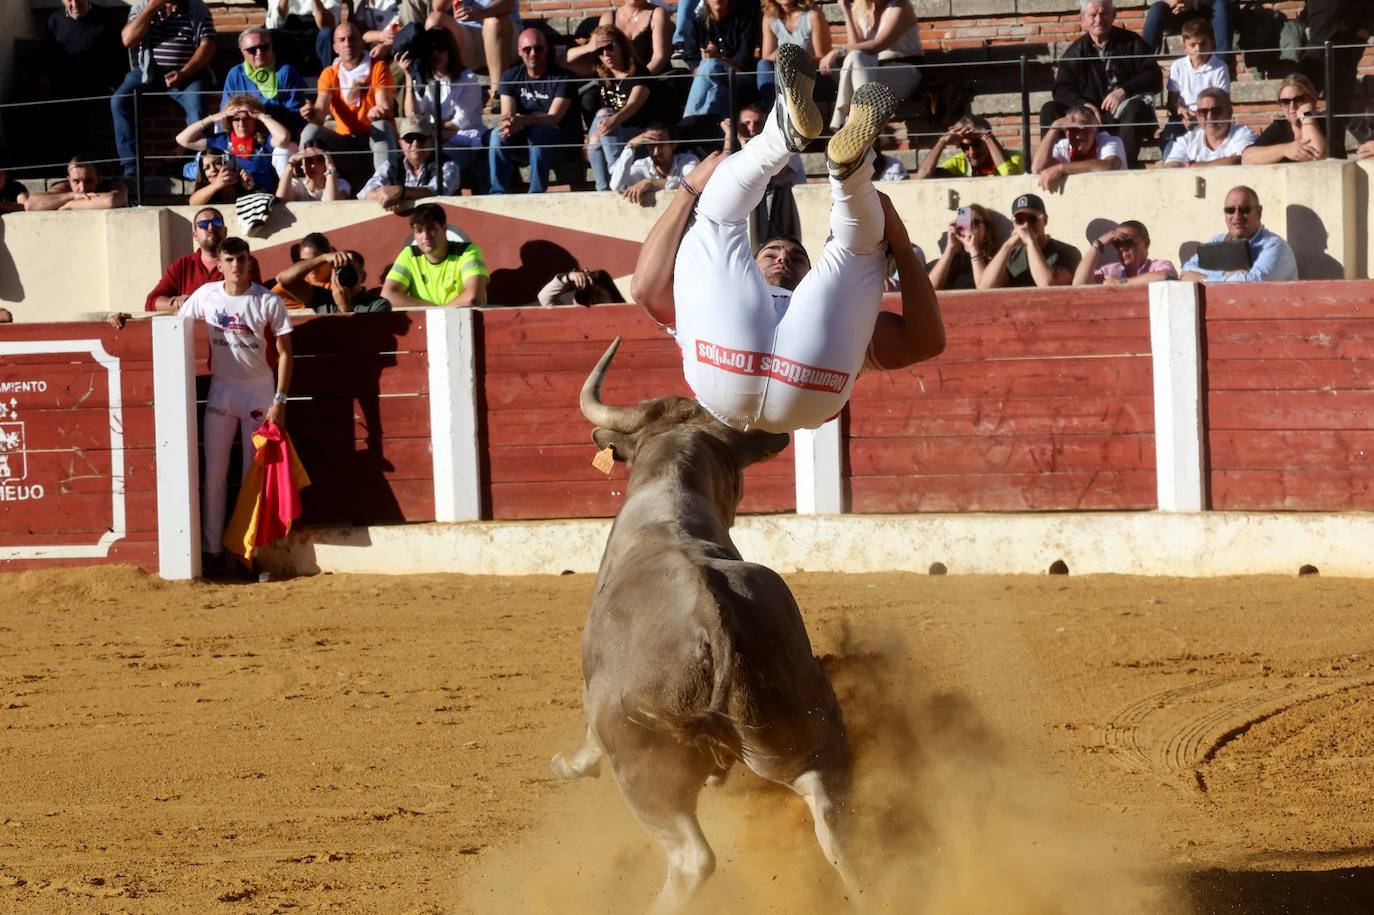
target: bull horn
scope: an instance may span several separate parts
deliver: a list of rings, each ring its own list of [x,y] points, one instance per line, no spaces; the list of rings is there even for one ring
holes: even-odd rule
[[[611,343],[586,380],[581,390],[579,402],[581,411],[585,418],[596,426],[617,432],[632,433],[642,424],[643,412],[640,407],[623,407],[604,404],[600,398],[600,391],[610,364],[622,340],[618,335]]]

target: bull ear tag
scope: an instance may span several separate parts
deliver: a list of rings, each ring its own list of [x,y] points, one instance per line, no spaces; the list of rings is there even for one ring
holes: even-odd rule
[[[597,452],[591,463],[594,468],[609,477],[614,466],[614,449],[608,446]]]

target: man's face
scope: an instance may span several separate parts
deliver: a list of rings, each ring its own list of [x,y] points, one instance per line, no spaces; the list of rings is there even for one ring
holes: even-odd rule
[[[768,284],[793,290],[810,269],[810,261],[804,249],[799,245],[791,241],[776,239],[762,247],[756,257],[756,261]]]
[[[1067,134],[1071,147],[1079,156],[1090,155],[1096,151],[1096,142],[1099,130],[1098,126],[1089,118],[1078,115],[1067,129]]]
[[[436,223],[421,223],[413,227],[415,245],[425,254],[429,254],[437,250],[441,243],[445,241],[446,237],[445,233],[446,227]]]
[[[222,217],[212,212],[202,211],[194,216],[193,233],[193,238],[201,250],[212,255],[217,254],[220,244],[228,234]]]
[[[520,35],[517,48],[519,56],[529,75],[537,77],[542,75],[546,66],[547,54],[547,44],[542,34],[535,30],[528,30]]]
[[[1137,272],[1142,264],[1148,259],[1148,242],[1134,230],[1129,228],[1121,228],[1119,237],[1112,243],[1117,252],[1121,264],[1131,273]]]
[[[1225,138],[1229,131],[1232,111],[1231,106],[1216,98],[1203,98],[1198,101],[1196,112],[1199,122],[1207,136],[1215,141]]]
[[[72,19],[79,19],[85,16],[89,10],[91,6],[90,0],[63,0],[63,7],[67,16]]]
[[[69,187],[73,193],[94,193],[98,191],[99,179],[95,166],[90,165],[82,165],[69,168],[67,174]]]
[[[400,139],[403,155],[407,163],[413,168],[419,168],[430,158],[431,150],[427,142],[427,138],[420,134],[410,134]]]
[[[243,35],[240,40],[240,49],[245,62],[250,66],[256,69],[270,64],[273,59],[273,50],[269,33],[254,32]]]
[[[1080,19],[1082,27],[1095,43],[1101,44],[1105,41],[1114,24],[1115,16],[1115,9],[1110,3],[1100,2],[1090,2],[1081,10]]]
[[[335,27],[333,46],[336,54],[346,61],[357,61],[362,55],[362,39],[357,27],[348,22]]]
[[[246,253],[230,254],[222,251],[218,256],[220,270],[227,283],[236,284],[250,281],[250,255]]]
[[[1015,212],[1013,216],[1013,221],[1016,226],[1025,226],[1030,228],[1037,238],[1043,237],[1047,220],[1045,214],[1028,209]]]
[[[762,112],[751,109],[745,109],[739,114],[738,131],[741,138],[747,139],[757,136],[762,130],[765,124],[764,116]]]
[[[652,160],[661,172],[665,173],[672,167],[676,150],[676,143],[669,138],[665,132],[658,130],[645,130],[643,142]]]
[[[1261,224],[1262,209],[1254,196],[1242,189],[1237,189],[1230,192],[1225,199],[1223,208],[1229,237],[1233,240],[1248,239],[1255,235]]]

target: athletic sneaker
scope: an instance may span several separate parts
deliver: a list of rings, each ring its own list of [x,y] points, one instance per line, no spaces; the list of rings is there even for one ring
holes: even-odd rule
[[[777,90],[774,112],[786,146],[791,152],[800,153],[823,129],[822,116],[812,97],[816,76],[815,67],[809,53],[799,45],[783,44],[778,47],[774,61]]]
[[[867,152],[871,149],[895,110],[897,102],[890,88],[880,82],[869,82],[858,88],[852,99],[848,118],[842,128],[832,136],[827,147],[827,164],[831,175],[839,180],[844,180],[855,172],[865,161]]]

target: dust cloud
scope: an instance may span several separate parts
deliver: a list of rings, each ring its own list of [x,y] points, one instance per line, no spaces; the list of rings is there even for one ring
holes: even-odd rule
[[[1038,725],[988,719],[976,697],[935,688],[922,680],[919,663],[901,633],[857,636],[843,626],[827,640],[836,649],[821,658],[843,707],[855,761],[849,851],[866,889],[861,906],[855,907],[817,846],[806,804],[789,790],[763,781],[737,763],[724,787],[702,789],[699,813],[704,833],[717,855],[717,869],[687,912],[802,913],[860,911],[882,915],[949,915],[993,913],[1004,915],[1184,915],[1186,908],[1144,870],[1123,836],[1105,834],[1092,824],[1093,810],[1076,809],[1068,787],[1058,782],[1032,736]],[[629,813],[605,767],[601,779],[549,783],[548,815],[511,848],[486,860],[458,890],[460,913],[524,912],[541,915],[638,915],[648,909],[665,876],[665,856]],[[1013,684],[1018,673],[1013,662],[999,674]]]

